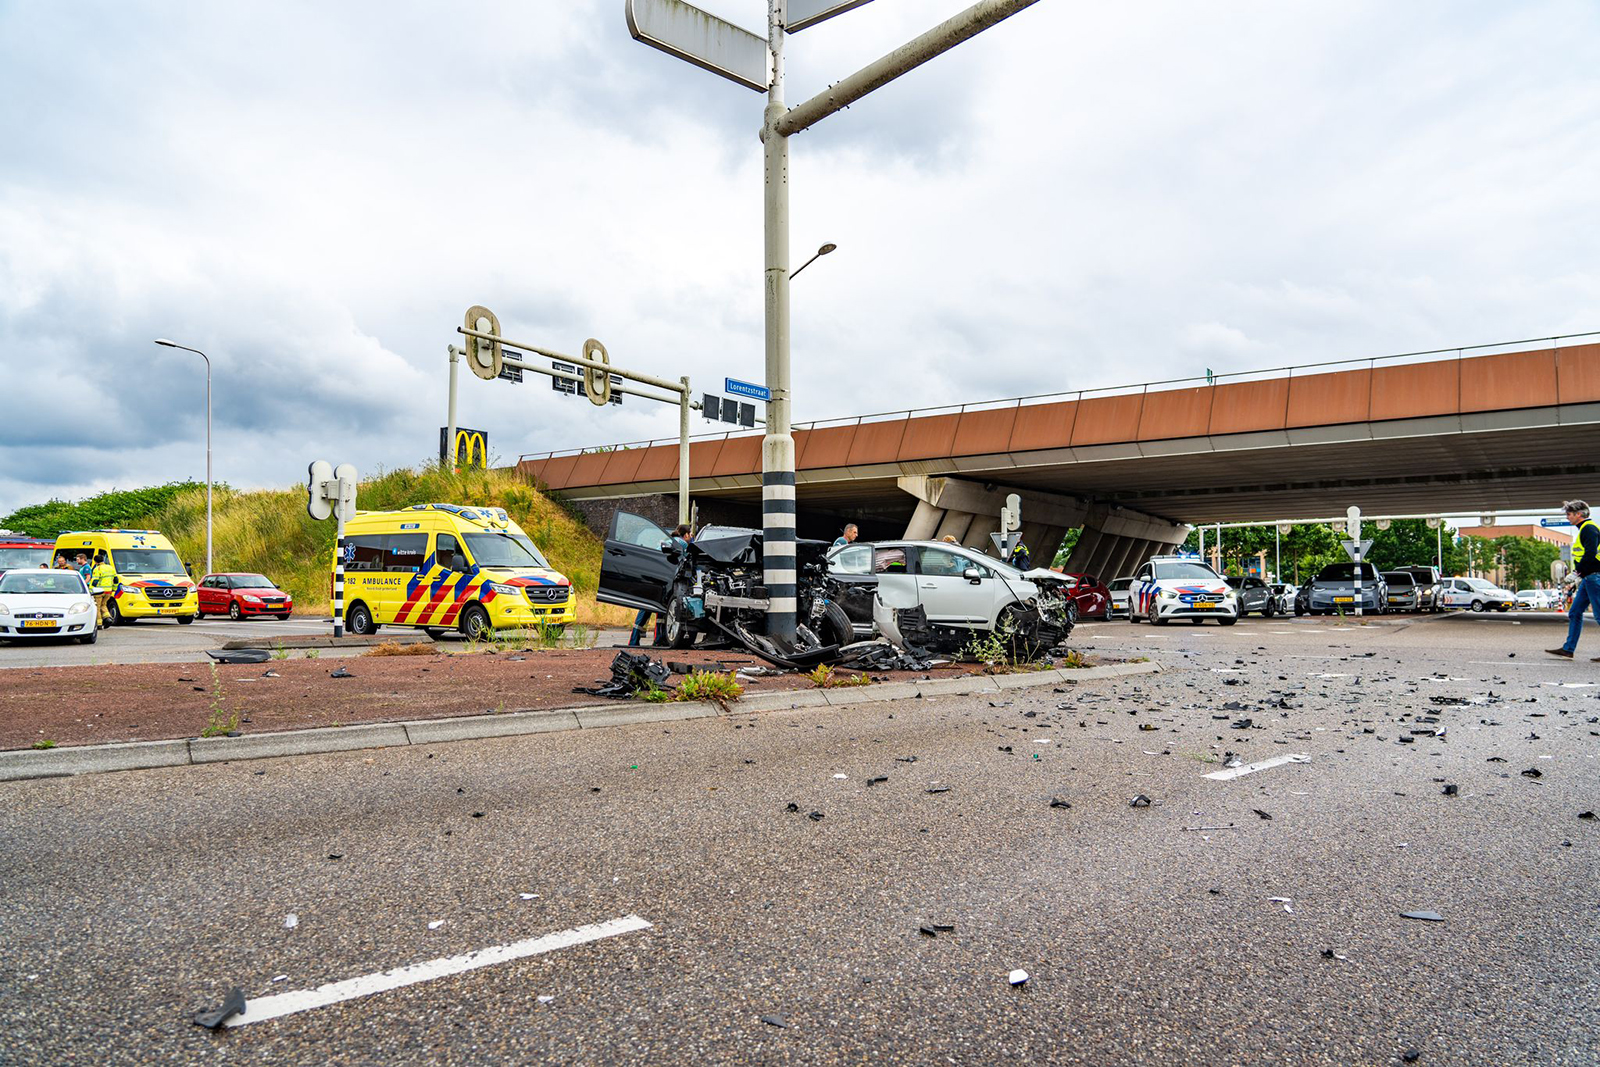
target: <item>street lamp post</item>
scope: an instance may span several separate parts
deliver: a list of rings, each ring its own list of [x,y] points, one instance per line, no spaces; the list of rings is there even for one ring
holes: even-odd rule
[[[802,271],[819,257],[830,253],[836,250],[838,246],[834,243],[828,242],[819,247],[818,251],[804,263],[800,267],[795,269],[790,275],[791,280],[799,275]]]
[[[168,339],[158,338],[154,342],[159,345],[192,352],[200,356],[205,361],[206,373],[206,388],[205,392],[206,412],[206,575],[213,572],[212,475],[212,413],[211,390],[211,367],[209,358],[205,353],[198,349],[178,344]]]

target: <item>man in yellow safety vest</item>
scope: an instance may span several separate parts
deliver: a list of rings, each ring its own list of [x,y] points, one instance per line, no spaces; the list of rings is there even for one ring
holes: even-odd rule
[[[1589,506],[1583,500],[1571,500],[1564,505],[1566,517],[1577,529],[1572,548],[1573,567],[1577,580],[1569,611],[1569,629],[1565,644],[1559,648],[1546,650],[1551,655],[1569,659],[1573,658],[1583,625],[1583,616],[1587,610],[1592,610],[1597,623],[1600,623],[1600,527],[1591,519]]]

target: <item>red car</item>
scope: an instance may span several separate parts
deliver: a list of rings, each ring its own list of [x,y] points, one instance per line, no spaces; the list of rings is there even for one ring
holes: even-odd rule
[[[54,554],[54,541],[7,532],[0,533],[0,574],[9,568],[50,568]]]
[[[1074,581],[1072,594],[1079,618],[1104,620],[1108,618],[1111,601],[1111,592],[1096,576],[1080,573],[1065,573],[1063,576]]]
[[[293,607],[292,597],[260,574],[244,573],[209,574],[198,583],[199,616],[225,614],[236,621],[252,615],[261,615],[286,618],[291,615]]]

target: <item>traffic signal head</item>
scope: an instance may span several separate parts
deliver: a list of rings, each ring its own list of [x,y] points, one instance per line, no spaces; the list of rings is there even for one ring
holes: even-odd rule
[[[466,360],[471,370],[481,378],[492,380],[498,377],[502,370],[504,358],[501,343],[467,335],[467,353]],[[468,329],[500,336],[500,325],[495,314],[483,306],[473,306],[466,311],[464,326]]]

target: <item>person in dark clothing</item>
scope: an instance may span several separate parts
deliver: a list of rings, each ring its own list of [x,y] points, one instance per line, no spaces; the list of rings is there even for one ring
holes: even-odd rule
[[[640,647],[643,635],[654,613],[648,609],[641,609],[637,614],[627,647]],[[670,532],[671,543],[680,553],[686,551],[690,537],[690,527],[681,523]],[[657,632],[654,643],[658,645],[664,643],[661,633],[661,620],[658,619],[656,628]]]
[[[1031,568],[1031,554],[1025,543],[1019,540],[1010,555],[1008,562],[1019,570],[1026,571]]]
[[[1600,527],[1590,518],[1590,507],[1583,500],[1572,500],[1564,505],[1567,518],[1577,528],[1572,550],[1573,565],[1577,580],[1569,611],[1569,631],[1563,647],[1546,650],[1549,654],[1563,658],[1573,658],[1583,625],[1585,611],[1592,609],[1596,622],[1600,624]],[[1600,657],[1594,657],[1595,662],[1600,662]]]
[[[844,526],[841,536],[835,539],[832,546],[835,547],[852,543],[857,539],[858,533],[858,529],[856,525],[852,523]]]

